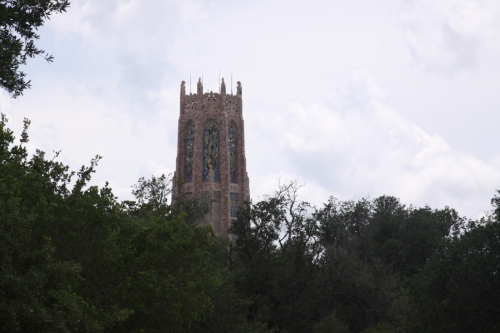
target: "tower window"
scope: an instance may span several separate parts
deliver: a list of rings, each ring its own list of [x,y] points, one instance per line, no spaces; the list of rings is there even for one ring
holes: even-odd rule
[[[220,174],[219,170],[220,160],[219,152],[220,142],[220,137],[218,128],[213,123],[209,123],[204,129],[203,140],[203,181],[209,181],[220,182]]]
[[[229,125],[228,129],[229,147],[229,162],[230,166],[229,170],[230,174],[230,181],[233,183],[237,183],[236,159],[236,131],[234,127]]]
[[[236,218],[238,213],[239,207],[239,193],[230,193],[230,214],[231,218]]]
[[[187,183],[192,182],[192,172],[193,158],[194,138],[195,126],[191,124],[188,128],[186,138],[186,178],[185,178]]]

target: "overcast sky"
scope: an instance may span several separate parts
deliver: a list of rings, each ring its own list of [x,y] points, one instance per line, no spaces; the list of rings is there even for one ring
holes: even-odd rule
[[[302,199],[317,204],[326,201],[330,195],[343,199],[373,198],[385,194],[399,197],[404,203],[435,208],[454,207],[460,214],[475,218],[491,208],[490,201],[500,185],[500,0],[443,0],[289,1],[257,0],[251,1],[73,0],[67,13],[56,15],[41,29],[39,45],[56,58],[50,66],[42,59],[32,59],[23,69],[32,81],[32,89],[14,101],[3,91],[0,96],[0,107],[10,120],[10,126],[19,134],[24,116],[32,120],[30,149],[39,148],[52,155],[52,151],[61,150],[60,160],[76,169],[98,154],[103,156],[93,183],[102,186],[107,180],[119,199],[130,199],[130,187],[140,177],[172,172],[175,167],[180,82],[192,77],[194,92],[196,79],[203,74],[206,89],[218,91],[219,70],[226,83],[242,81],[247,165],[252,198],[272,192],[279,179],[296,179],[305,183]]]

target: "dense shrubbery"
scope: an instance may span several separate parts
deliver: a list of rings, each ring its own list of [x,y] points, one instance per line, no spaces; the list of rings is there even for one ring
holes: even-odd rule
[[[242,209],[231,230],[236,242],[215,237],[210,228],[197,226],[195,222],[207,212],[208,203],[194,200],[168,204],[169,184],[165,177],[140,179],[133,191],[137,201],[118,202],[107,185],[101,189],[87,185],[100,157],[75,173],[56,160],[47,160],[40,150],[30,158],[26,150],[28,120],[18,145],[2,117],[0,134],[0,332],[303,332],[500,332],[500,220],[500,197],[493,198],[494,212],[479,221],[468,221],[451,209],[435,210],[402,205],[395,197],[383,196],[372,200],[342,201],[331,198],[319,209],[298,200],[296,182],[281,185],[275,194]]]

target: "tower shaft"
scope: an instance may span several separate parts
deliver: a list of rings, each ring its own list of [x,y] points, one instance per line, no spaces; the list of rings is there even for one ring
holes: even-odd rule
[[[236,213],[245,200],[249,200],[249,181],[246,168],[244,133],[244,123],[242,113],[242,89],[239,81],[236,95],[226,93],[226,88],[223,78],[219,93],[208,92],[203,94],[203,85],[200,79],[197,85],[197,93],[185,94],[185,81],[181,83],[180,106],[180,113],[178,125],[178,143],[176,165],[174,180],[180,182],[180,186],[174,186],[173,193],[174,199],[189,196],[197,198],[207,197],[211,199],[211,210],[201,223],[212,225],[215,233],[227,237],[232,220],[236,219]]]

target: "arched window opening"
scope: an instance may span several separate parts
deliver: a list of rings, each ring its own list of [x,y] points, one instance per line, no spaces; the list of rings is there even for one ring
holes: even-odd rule
[[[219,162],[220,156],[219,151],[220,143],[220,137],[218,128],[213,123],[209,123],[204,129],[203,140],[203,181],[211,181],[218,182],[220,181]]]
[[[229,146],[229,162],[230,166],[229,170],[230,174],[230,181],[233,183],[237,183],[237,179],[236,158],[236,153],[237,155],[236,149],[237,145],[236,144],[236,131],[234,127],[230,125],[228,128]]]
[[[186,138],[186,175],[185,180],[187,183],[192,182],[192,170],[193,160],[194,138],[195,128],[194,124],[189,126],[188,127]]]

